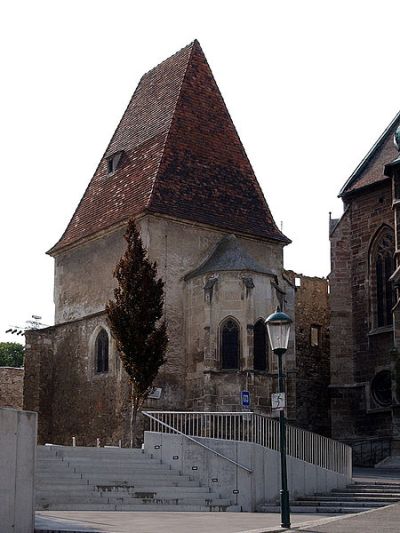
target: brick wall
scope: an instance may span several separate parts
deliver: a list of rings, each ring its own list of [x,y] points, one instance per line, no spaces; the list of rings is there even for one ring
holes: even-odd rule
[[[23,403],[23,392],[24,368],[4,367],[0,367],[0,407],[10,407],[16,409],[22,409]]]

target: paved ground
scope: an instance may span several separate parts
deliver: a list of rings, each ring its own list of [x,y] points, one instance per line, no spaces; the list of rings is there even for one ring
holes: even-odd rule
[[[268,531],[281,531],[280,524],[280,514],[270,513],[240,513],[160,512],[153,513],[147,512],[103,512],[41,511],[36,513],[36,531],[58,531],[74,531],[120,533],[225,533],[241,533],[245,532],[260,533]],[[297,514],[292,514],[292,524],[297,525],[314,522],[318,519],[329,517],[333,515]]]
[[[346,517],[336,518],[327,523],[318,525],[312,525],[308,527],[303,527],[299,530],[315,533],[400,533],[400,504],[396,503],[387,507],[353,515]]]
[[[271,513],[219,513],[135,512],[103,512],[41,511],[36,513],[36,532],[50,533],[51,532],[125,533],[261,533],[283,531],[280,527],[280,515]],[[292,527],[291,531],[306,531],[310,533],[400,533],[400,502],[386,507],[353,515],[337,516],[317,514],[292,514],[291,519]],[[360,482],[369,481],[400,482],[400,471],[372,469],[353,469],[353,480]]]

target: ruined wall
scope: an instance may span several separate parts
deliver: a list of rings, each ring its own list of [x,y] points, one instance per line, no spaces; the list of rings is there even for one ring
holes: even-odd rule
[[[296,286],[295,301],[296,364],[296,425],[303,428],[326,436],[330,436],[330,401],[328,391],[330,380],[330,374],[329,357],[330,353],[329,332],[329,305],[328,282],[325,278],[312,277],[306,276],[290,271],[286,273]]]
[[[332,270],[330,275],[331,295],[331,388],[332,436],[341,440],[356,441],[368,437],[390,437],[392,432],[391,407],[381,407],[375,403],[370,391],[372,379],[381,370],[391,368],[391,350],[393,346],[393,327],[374,328],[370,312],[370,295],[368,257],[371,241],[383,223],[393,227],[391,183],[386,181],[360,194],[354,195],[347,200],[348,206],[342,218],[330,236]]]
[[[46,442],[70,445],[74,435],[78,445],[96,445],[96,437],[101,439],[102,444],[118,444],[119,439],[127,441],[129,432],[126,426],[124,413],[128,408],[126,375],[122,370],[115,346],[111,338],[109,353],[109,372],[96,375],[95,368],[94,339],[100,327],[107,327],[104,314],[99,314],[82,320],[78,320],[43,330],[28,332],[25,356],[26,367],[24,408],[38,412],[39,416],[38,441],[42,444]]]
[[[24,368],[6,367],[0,367],[0,407],[10,407],[16,409],[22,409],[23,405],[23,390]]]

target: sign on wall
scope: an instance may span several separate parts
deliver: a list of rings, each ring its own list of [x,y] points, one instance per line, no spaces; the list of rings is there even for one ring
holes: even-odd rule
[[[162,390],[162,388],[152,387],[152,388],[148,396],[149,399],[160,399]]]
[[[241,391],[241,403],[242,407],[247,408],[249,408],[250,404],[250,395],[249,391]]]

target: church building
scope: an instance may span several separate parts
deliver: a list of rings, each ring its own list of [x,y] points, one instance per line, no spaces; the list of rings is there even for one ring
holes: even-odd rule
[[[154,385],[161,390],[159,398],[146,400],[147,409],[211,411],[241,411],[241,391],[250,391],[251,411],[271,414],[271,393],[277,390],[277,364],[269,346],[264,320],[279,305],[294,318],[294,285],[283,270],[283,248],[291,242],[276,225],[199,43],[195,41],[143,76],[92,178],[63,235],[49,251],[55,262],[54,296],[55,326],[27,333],[24,397],[24,408],[39,412],[39,442],[70,444],[73,435],[79,445],[94,445],[98,437],[102,444],[126,443],[129,423],[128,384],[105,316],[105,305],[113,295],[113,269],[126,248],[123,237],[128,219],[134,217],[151,260],[157,262],[158,274],[165,283],[165,313],[169,340],[166,364],[162,366]],[[296,415],[294,327],[285,359],[288,388],[288,417],[293,420]]]
[[[340,193],[344,206],[344,213],[340,219],[330,221],[331,262],[330,289],[331,318],[330,322],[331,406],[332,437],[353,445],[355,464],[374,465],[390,454],[395,455],[399,453],[400,423],[399,403],[400,399],[400,330],[399,275],[400,226],[399,221],[400,189],[397,162],[398,154],[392,138],[399,136],[400,112],[390,124],[344,185]]]

